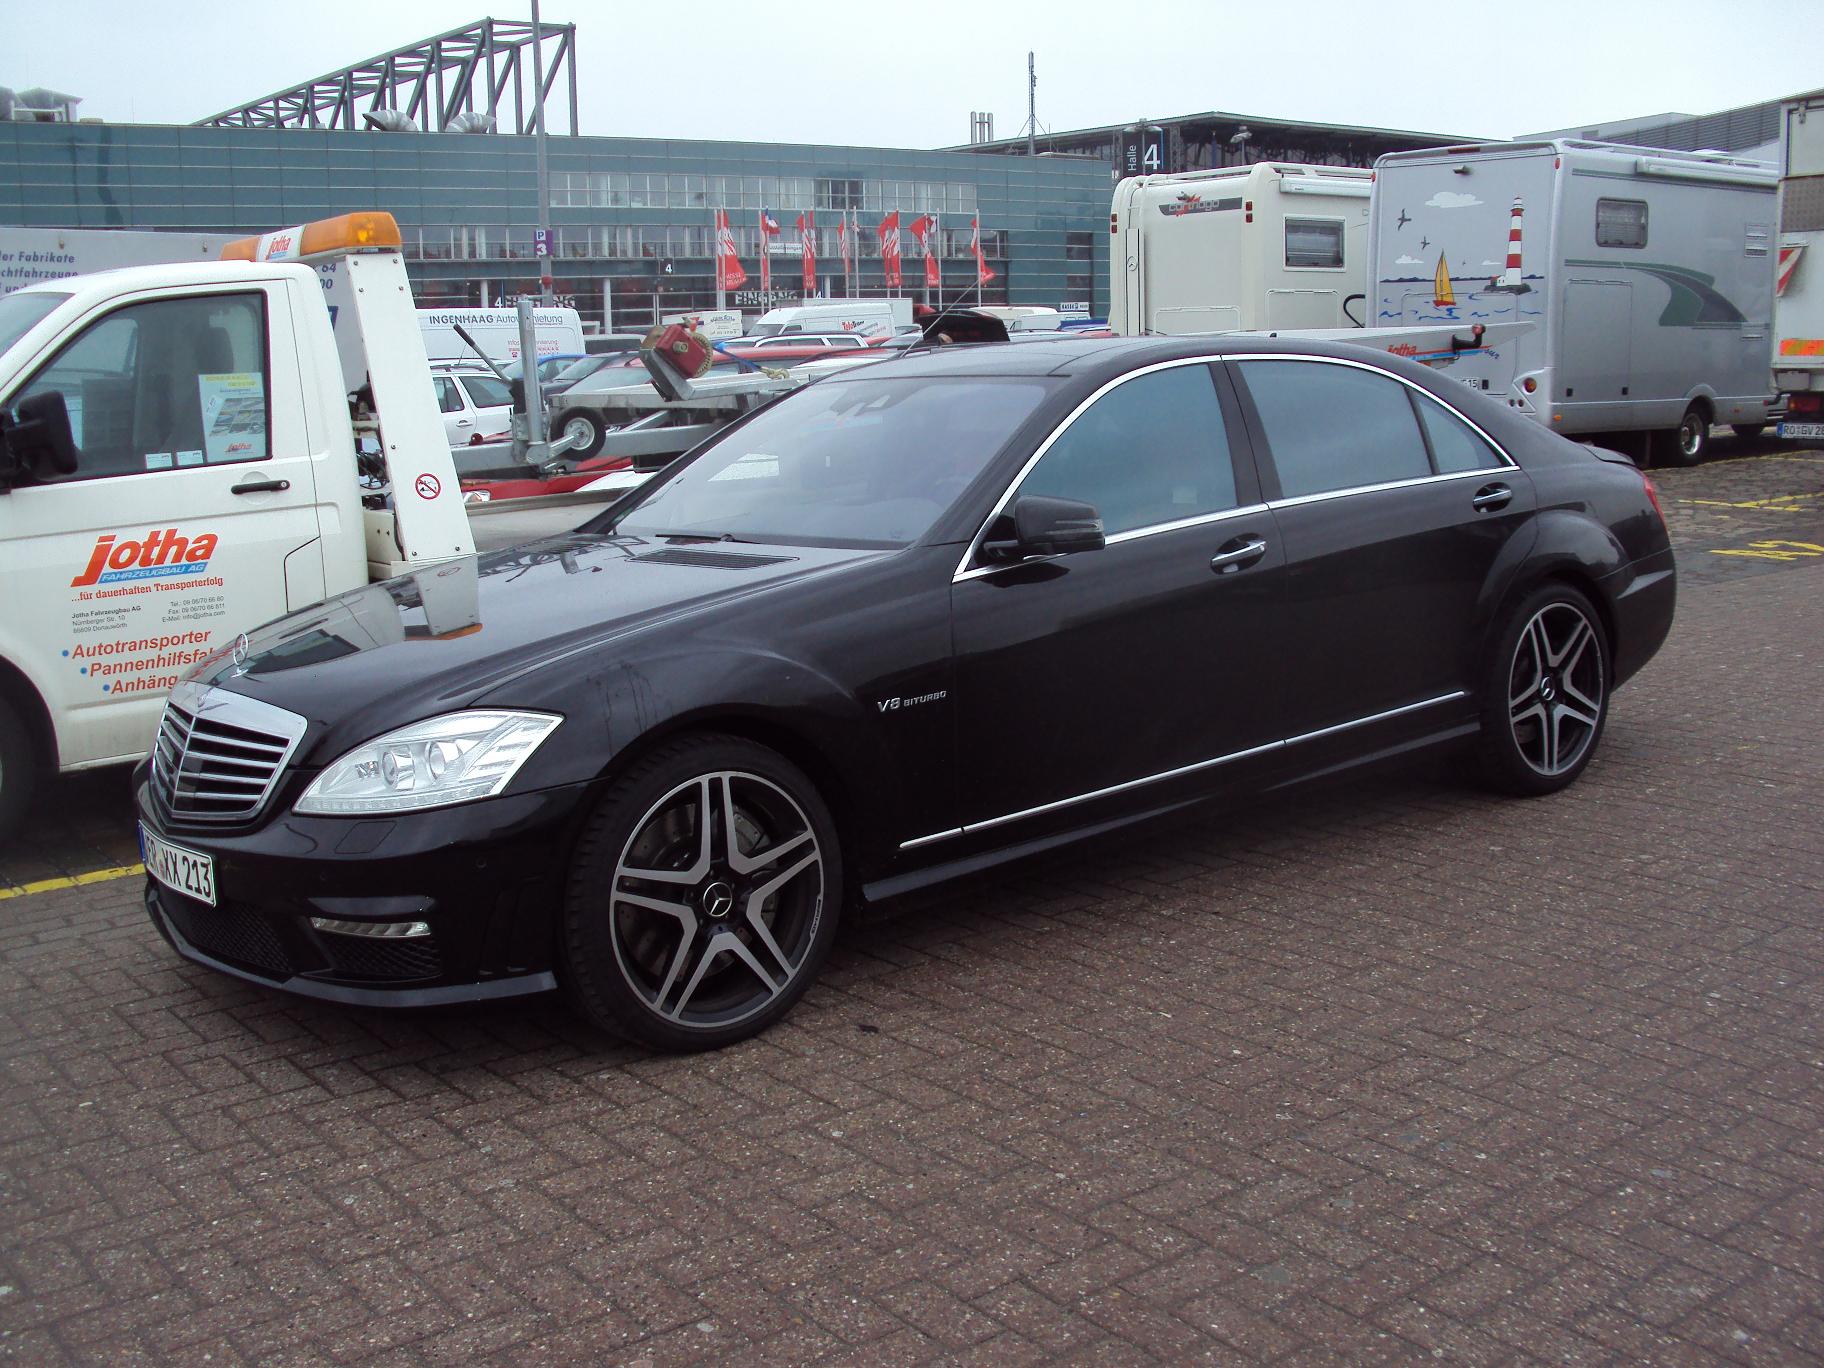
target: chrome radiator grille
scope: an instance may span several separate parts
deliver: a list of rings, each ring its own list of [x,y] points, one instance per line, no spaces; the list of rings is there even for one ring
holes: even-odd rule
[[[160,723],[151,761],[151,788],[161,808],[176,820],[197,823],[244,822],[262,810],[306,728],[304,717],[237,694],[186,682],[173,689]]]

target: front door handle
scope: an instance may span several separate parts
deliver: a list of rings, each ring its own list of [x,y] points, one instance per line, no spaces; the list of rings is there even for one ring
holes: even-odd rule
[[[290,481],[282,479],[260,478],[241,481],[230,489],[232,494],[241,495],[264,492],[283,492],[290,488]]]
[[[456,420],[456,425],[464,427],[472,426],[474,420],[464,417]]]
[[[1514,496],[1510,487],[1497,483],[1485,486],[1472,498],[1472,505],[1478,512],[1493,511],[1505,507]]]
[[[1267,542],[1262,538],[1250,536],[1240,539],[1221,550],[1211,559],[1211,568],[1220,574],[1232,573],[1262,558],[1267,550]]]

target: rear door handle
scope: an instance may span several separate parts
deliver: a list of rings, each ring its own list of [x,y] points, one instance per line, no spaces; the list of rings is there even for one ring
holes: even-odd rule
[[[1232,573],[1260,559],[1267,552],[1267,542],[1262,538],[1250,536],[1238,540],[1217,553],[1211,560],[1211,568],[1219,573]]]
[[[236,495],[242,495],[263,492],[282,492],[290,489],[290,481],[282,479],[261,478],[246,480],[232,487],[230,492]]]
[[[1507,505],[1513,497],[1512,490],[1507,485],[1497,483],[1486,486],[1479,490],[1472,499],[1472,506],[1478,511],[1490,511],[1497,510]]]

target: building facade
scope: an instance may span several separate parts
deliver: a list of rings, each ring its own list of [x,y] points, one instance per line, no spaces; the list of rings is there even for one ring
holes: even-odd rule
[[[1102,161],[898,149],[580,137],[547,140],[555,291],[593,324],[641,331],[661,313],[715,307],[717,299],[712,251],[715,212],[727,210],[747,282],[726,300],[750,315],[804,296],[799,215],[808,215],[817,264],[815,293],[1048,305],[1079,304],[1099,318],[1107,308],[1109,177]],[[162,229],[253,233],[358,209],[385,208],[399,220],[416,295],[425,306],[494,305],[538,290],[537,179],[533,138],[514,135],[57,123],[0,125],[0,223],[31,227]],[[922,213],[936,217],[941,286],[928,291],[916,245],[904,234],[903,288],[886,285],[876,228],[895,209],[903,226]],[[771,296],[760,292],[761,210],[782,228],[770,245]],[[971,223],[978,220],[992,282],[978,288]],[[858,249],[846,275],[838,255],[838,221],[845,221]]]

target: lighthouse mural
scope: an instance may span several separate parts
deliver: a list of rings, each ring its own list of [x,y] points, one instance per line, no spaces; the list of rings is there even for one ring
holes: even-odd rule
[[[1508,247],[1504,271],[1498,278],[1492,279],[1487,287],[1488,292],[1516,294],[1528,293],[1532,289],[1522,278],[1522,244],[1523,200],[1517,195],[1512,202]]]

